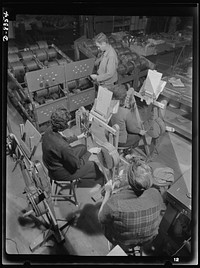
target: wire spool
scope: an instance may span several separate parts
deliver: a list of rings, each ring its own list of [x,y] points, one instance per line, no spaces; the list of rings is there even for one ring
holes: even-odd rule
[[[124,48],[120,48],[116,50],[118,50],[118,56],[125,54],[124,52]]]
[[[90,49],[93,55],[96,56],[98,55],[99,51],[98,47],[96,46],[91,46]]]
[[[57,61],[59,65],[62,65],[67,63],[67,59],[63,58],[62,59],[58,59]]]
[[[49,95],[57,93],[59,93],[59,86],[52,86],[54,87],[49,87],[48,91],[49,93]]]
[[[115,42],[117,43],[113,43],[112,46],[114,49],[118,49],[122,48],[122,44],[119,42]]]
[[[45,50],[46,49],[37,49],[39,50],[35,50],[35,54],[37,58],[41,61],[44,61],[48,59],[48,56]]]
[[[46,89],[42,89],[35,92],[35,95],[36,99],[41,98],[47,97],[48,95],[48,89],[44,88]]]
[[[147,66],[147,62],[144,58],[140,58],[140,70],[142,70],[147,69],[148,65]]]
[[[17,47],[8,47],[8,54],[12,54],[20,52],[19,51]]]
[[[134,69],[134,64],[133,63],[129,61],[128,63],[127,61],[126,67],[127,69],[127,73],[131,73]]]
[[[124,48],[124,54],[130,54],[131,52],[132,51],[128,48]]]
[[[115,38],[111,37],[109,37],[108,40],[111,45],[115,43],[116,43],[116,42]]]
[[[32,71],[40,69],[39,68],[35,60],[31,60],[33,61],[25,61],[22,63],[26,66],[26,70],[28,71]]]
[[[51,49],[46,49],[47,54],[48,56],[48,60],[52,59],[57,57],[57,51],[53,48],[49,48]]]
[[[39,98],[35,98],[35,101],[40,105],[45,104],[45,98],[43,97]]]
[[[45,65],[47,68],[49,63],[46,59],[43,63],[44,67]]]
[[[123,47],[121,43],[122,42],[116,42],[115,45],[116,43],[116,48],[120,49],[121,48]]]
[[[128,57],[127,59],[126,55],[122,54],[124,55],[120,55],[119,59],[121,60],[122,64],[124,64],[125,65],[128,61]]]
[[[132,52],[131,54],[132,58],[134,61],[138,59],[138,55],[136,53]]]
[[[73,80],[67,83],[68,84],[68,88],[70,91],[76,88],[77,87],[76,82],[77,81]]]
[[[47,66],[50,67],[58,66],[59,64],[57,60],[52,61],[48,62]]]
[[[8,57],[8,62],[11,63],[17,62],[21,60],[20,59],[18,55],[19,54],[9,54]]]
[[[135,69],[136,67],[139,71],[140,69],[140,59],[138,57],[138,59],[133,61],[135,65]]]
[[[51,95],[51,97],[54,101],[55,100],[59,98],[59,94],[54,93],[54,94]]]
[[[23,64],[21,64],[23,63],[19,61],[17,62],[10,63],[11,68],[12,72],[18,81],[18,82],[22,83],[24,81],[25,69]]]
[[[38,48],[39,50],[39,46],[36,44],[31,44],[30,46],[29,44],[29,49],[33,51],[37,50]]]
[[[85,89],[89,87],[89,80],[86,78],[80,78],[78,82],[78,87],[82,89]]]
[[[132,53],[127,54],[125,56],[127,57],[128,61],[132,61],[133,60],[132,55]]]
[[[127,70],[125,65],[121,63],[118,65],[118,69],[117,69],[119,74],[124,75],[127,73]]]
[[[37,43],[40,49],[48,49],[48,45],[46,41],[39,41],[35,42]]]
[[[31,61],[34,57],[34,55],[32,51],[24,51],[20,53],[21,57],[24,61]]]
[[[126,55],[121,55],[121,60],[124,65],[125,65],[130,61],[132,61],[132,58],[131,54],[124,54]]]

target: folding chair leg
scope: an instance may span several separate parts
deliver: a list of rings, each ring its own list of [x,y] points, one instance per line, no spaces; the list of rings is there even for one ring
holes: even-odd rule
[[[76,206],[78,206],[78,201],[77,200],[75,188],[75,183],[77,182],[72,182],[71,188],[70,191],[72,190],[74,199],[75,201]]]

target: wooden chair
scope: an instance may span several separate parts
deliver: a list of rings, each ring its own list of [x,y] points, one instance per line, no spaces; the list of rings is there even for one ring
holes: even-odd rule
[[[58,198],[64,199],[68,199],[74,203],[77,207],[79,204],[77,198],[76,191],[77,185],[79,181],[79,179],[74,180],[70,181],[58,181],[51,178],[52,196],[51,196],[54,201],[55,204]],[[69,192],[68,194],[60,193],[63,189],[68,188]],[[72,197],[75,200],[71,200]]]

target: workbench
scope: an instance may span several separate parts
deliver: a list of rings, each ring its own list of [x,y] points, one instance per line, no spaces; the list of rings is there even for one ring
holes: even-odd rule
[[[172,77],[174,77],[178,80],[180,78],[184,85],[184,87],[175,87],[169,82],[170,76],[168,77],[164,77],[163,80],[167,81],[167,83],[164,89],[161,93],[161,97],[167,99],[168,103],[167,109],[165,117],[165,122],[170,126],[174,127],[176,131],[177,132],[187,138],[191,140],[192,140],[192,84],[190,80],[185,77],[178,75],[176,75]]]

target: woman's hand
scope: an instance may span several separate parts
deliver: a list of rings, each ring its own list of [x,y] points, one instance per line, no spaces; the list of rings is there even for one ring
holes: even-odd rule
[[[104,188],[105,186],[105,191],[107,192],[111,192],[113,188],[112,181],[113,180],[109,180],[105,185]]]
[[[147,131],[146,130],[142,130],[142,128],[139,133],[140,135],[144,136],[145,135]]]
[[[82,133],[76,137],[79,139],[86,138],[87,137],[87,133]]]

